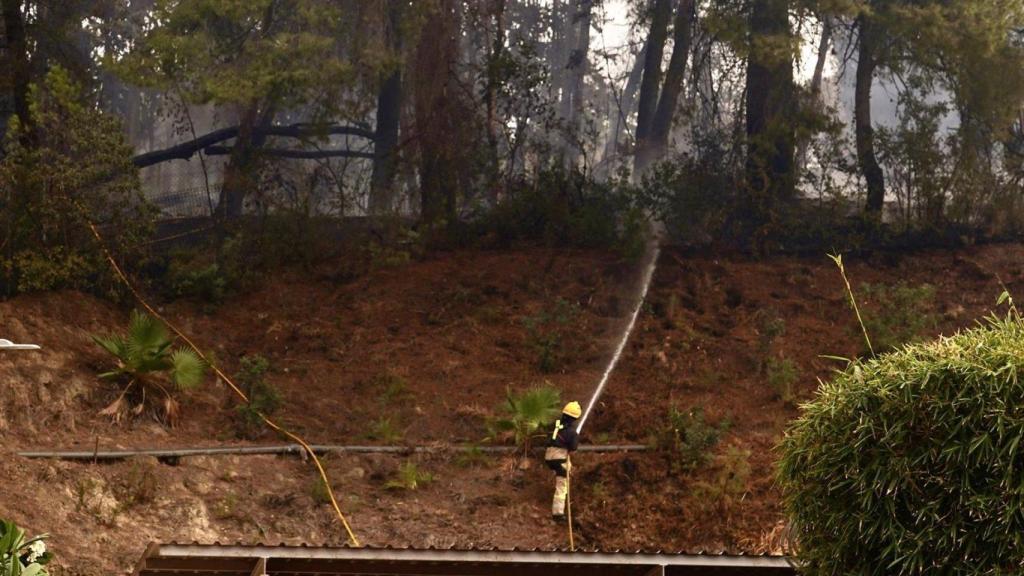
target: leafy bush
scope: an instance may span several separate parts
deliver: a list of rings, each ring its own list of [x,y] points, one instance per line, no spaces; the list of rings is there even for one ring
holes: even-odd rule
[[[135,461],[125,473],[118,475],[113,486],[113,491],[119,503],[120,510],[127,510],[139,505],[151,503],[156,497],[159,489],[159,482],[152,465],[142,461]]]
[[[637,257],[642,253],[647,235],[642,212],[635,200],[635,193],[625,179],[613,179],[607,182],[599,182],[581,173],[556,167],[544,170],[529,178],[522,178],[509,188],[506,198],[476,223],[480,235],[491,235],[501,244],[541,241],[549,245],[613,249],[628,257]]]
[[[926,284],[911,286],[903,281],[894,285],[876,284],[863,284],[859,292],[858,297],[864,308],[863,321],[876,352],[881,352],[893,350],[907,343],[919,339],[923,332],[934,327],[936,323],[936,316],[932,313],[935,291],[933,286]]]
[[[407,461],[400,466],[394,478],[385,483],[385,488],[389,489],[406,490],[415,490],[434,481],[434,475],[428,472],[419,469],[417,465],[411,461]]]
[[[155,211],[142,195],[137,170],[131,160],[133,152],[117,119],[97,109],[80,86],[75,84],[66,71],[54,65],[43,81],[31,91],[31,128],[23,126],[13,117],[4,145],[5,154],[0,162],[0,247],[0,292],[8,293],[59,288],[81,288],[109,296],[119,287],[92,235],[84,215],[103,231],[105,243],[124,267],[138,260],[151,229]]]
[[[709,480],[701,480],[694,483],[693,494],[695,500],[705,509],[716,508],[721,511],[726,511],[738,502],[746,492],[750,473],[749,458],[752,452],[735,446],[729,446],[724,453],[716,458],[717,469]]]
[[[404,377],[389,370],[387,370],[374,377],[371,383],[378,392],[381,405],[385,407],[407,400],[412,396],[408,383]]]
[[[672,238],[684,244],[705,245],[728,236],[731,215],[739,199],[737,189],[738,176],[728,167],[722,151],[699,158],[686,156],[659,164],[642,180],[638,194],[640,202],[663,222],[668,233]]]
[[[487,456],[480,446],[476,445],[470,445],[459,451],[455,458],[454,463],[461,468],[469,468],[481,466],[486,462]]]
[[[762,365],[760,370],[764,371],[767,367],[767,361],[771,355],[774,342],[779,337],[784,335],[786,330],[786,324],[784,319],[780,317],[772,310],[758,310],[757,314],[757,322],[759,339],[758,340],[759,351]]]
[[[4,262],[4,273],[17,280],[13,287],[16,292],[25,293],[86,286],[89,277],[93,272],[93,264],[79,253],[58,246],[36,250],[28,250],[17,252]]]
[[[310,488],[310,495],[315,504],[323,505],[331,502],[330,492],[327,487],[327,486],[322,477],[317,476]]]
[[[1024,473],[1020,465],[1024,424],[1019,412],[1024,403],[1024,322],[1014,311],[1006,317],[989,319],[988,323],[956,335],[906,347],[864,362],[855,362],[824,386],[782,439],[778,478],[803,574],[1017,574],[1024,559],[1021,544],[1024,520],[1020,512],[1024,496]]]
[[[223,302],[227,292],[228,280],[222,272],[218,264],[214,263],[206,266],[196,267],[187,267],[173,264],[168,271],[167,280],[169,291],[173,297],[190,299],[198,302],[217,305]]]
[[[703,408],[698,406],[684,412],[674,407],[669,408],[668,421],[662,429],[656,432],[654,440],[655,447],[670,457],[670,467],[676,471],[689,471],[704,465],[710,461],[714,449],[728,425],[725,421],[716,426],[709,423],[705,420]]]
[[[534,316],[526,317],[523,322],[528,332],[530,346],[534,349],[537,355],[537,366],[540,371],[546,373],[552,373],[561,368],[566,359],[565,339],[571,335],[572,325],[579,314],[578,306],[560,298],[553,305]]]
[[[491,429],[490,438],[496,438],[510,435],[523,452],[524,456],[528,455],[532,440],[545,435],[547,426],[553,423],[560,414],[560,392],[549,385],[535,387],[515,395],[510,391],[506,391],[506,403],[501,407],[502,416],[494,419],[489,423]]]
[[[51,552],[47,551],[44,541],[49,535],[43,534],[27,540],[23,530],[10,521],[0,519],[0,576],[47,576],[48,572],[45,566],[52,560],[53,556]]]
[[[766,370],[768,383],[782,401],[790,404],[794,399],[793,385],[799,380],[799,372],[797,366],[792,360],[785,358],[779,359],[771,358],[768,360]]]
[[[236,375],[236,380],[249,398],[250,402],[237,406],[237,431],[242,437],[251,439],[257,437],[265,430],[263,420],[260,415],[269,416],[273,415],[281,405],[281,396],[279,391],[270,383],[266,381],[266,375],[270,368],[270,361],[260,355],[248,355],[241,358],[239,371]]]
[[[165,326],[157,320],[143,313],[133,310],[127,335],[93,336],[94,341],[117,359],[117,366],[110,371],[100,374],[100,378],[117,382],[124,386],[116,399],[100,413],[119,421],[131,414],[139,414],[148,406],[158,404],[157,413],[165,423],[174,426],[179,414],[179,402],[171,391],[184,392],[196,388],[202,381],[206,368],[202,360],[190,349],[183,347],[171,350],[173,343]]]
[[[403,438],[403,433],[400,429],[398,424],[390,417],[383,416],[372,422],[366,434],[367,439],[380,441],[386,444],[395,444],[401,442]]]

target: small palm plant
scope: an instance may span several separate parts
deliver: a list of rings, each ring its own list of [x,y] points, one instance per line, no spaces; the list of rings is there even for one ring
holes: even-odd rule
[[[26,540],[25,532],[12,522],[5,520],[0,520],[0,576],[48,576],[45,566],[53,557],[52,553],[48,552],[43,541],[48,536],[44,534]]]
[[[516,445],[521,448],[524,458],[528,455],[532,440],[545,434],[545,426],[552,424],[559,414],[560,392],[549,385],[543,385],[515,394],[510,391],[506,391],[506,401],[502,408],[503,415],[490,422],[491,438],[513,437]]]
[[[117,398],[100,412],[118,422],[130,415],[138,415],[151,405],[158,419],[173,427],[179,417],[180,405],[172,391],[184,392],[196,388],[203,380],[206,366],[196,353],[185,347],[172,348],[173,343],[164,324],[146,314],[135,311],[131,315],[128,334],[103,337],[93,336],[93,340],[117,359],[117,365],[113,370],[100,374],[100,378],[120,383],[123,387]]]

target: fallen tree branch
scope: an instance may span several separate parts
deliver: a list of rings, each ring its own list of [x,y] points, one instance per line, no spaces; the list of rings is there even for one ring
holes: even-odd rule
[[[366,152],[337,149],[315,150],[287,149],[275,149],[261,148],[258,153],[267,156],[281,158],[304,159],[316,159],[340,157],[373,159],[375,155],[371,152]],[[227,155],[231,154],[233,148],[228,146],[220,146],[217,145],[204,148],[204,153],[209,156]]]
[[[133,157],[133,163],[141,168],[176,159],[189,159],[198,152],[221,142],[237,137],[239,133],[239,126],[233,126],[216,130],[171,147],[139,154]],[[253,135],[301,138],[330,135],[345,135],[361,137],[372,141],[375,137],[374,131],[364,127],[336,125],[321,126],[309,124],[291,124],[253,128]]]

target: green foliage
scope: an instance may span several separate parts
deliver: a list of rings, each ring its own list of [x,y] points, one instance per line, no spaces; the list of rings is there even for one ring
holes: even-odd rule
[[[697,406],[684,413],[673,406],[669,409],[668,420],[662,428],[656,431],[654,439],[655,448],[669,457],[672,470],[679,472],[687,472],[705,465],[710,459],[722,435],[728,427],[728,423],[723,421],[716,426],[705,421],[703,407]]]
[[[463,468],[470,468],[482,466],[487,461],[487,456],[480,446],[476,445],[464,446],[464,450],[459,451],[454,461],[457,466]]]
[[[99,374],[100,378],[121,383],[124,387],[117,399],[101,412],[119,420],[131,413],[140,414],[147,404],[155,403],[161,396],[160,411],[163,419],[173,426],[178,416],[178,403],[171,391],[186,392],[196,388],[202,382],[206,368],[205,364],[191,349],[184,347],[172,349],[173,343],[166,328],[162,323],[146,314],[134,310],[131,315],[128,332],[124,335],[92,336],[95,342],[116,358],[117,364],[112,370]],[[174,386],[163,385],[168,379]]]
[[[15,291],[19,293],[39,292],[67,288],[86,286],[90,275],[94,270],[91,263],[79,253],[70,251],[63,247],[58,246],[42,250],[28,250],[17,252],[8,260],[4,261],[4,272],[8,277],[16,279]]]
[[[758,340],[759,352],[761,365],[759,369],[763,372],[767,371],[769,361],[773,351],[773,346],[776,339],[785,334],[786,328],[785,320],[776,314],[774,310],[763,309],[757,311]]]
[[[720,511],[727,511],[742,499],[746,492],[751,470],[749,462],[751,451],[730,445],[723,454],[719,455],[716,459],[717,468],[711,478],[706,480],[700,480],[694,483],[693,496],[698,505],[706,509],[715,508]]]
[[[425,486],[435,480],[434,474],[421,470],[414,462],[407,461],[400,466],[394,478],[386,482],[385,488],[396,490],[416,490],[421,487]]]
[[[532,440],[545,435],[547,426],[553,424],[560,414],[560,392],[548,384],[541,385],[516,394],[506,390],[506,401],[500,409],[501,415],[489,422],[490,435],[492,439],[508,436],[512,437],[516,445],[522,449],[524,454],[528,454]]]
[[[270,361],[261,355],[245,355],[240,362],[240,367],[235,379],[239,383],[249,399],[248,403],[242,404],[237,407],[237,428],[239,435],[245,438],[256,438],[266,429],[261,414],[270,417],[280,408],[282,401],[281,395],[277,388],[266,380],[266,375],[270,369]]]
[[[934,328],[937,321],[936,315],[932,312],[934,302],[935,290],[933,286],[926,284],[914,286],[901,282],[893,285],[877,284],[863,284],[857,296],[865,311],[863,315],[864,326],[877,352],[889,351],[920,338],[923,332]]]
[[[159,483],[152,465],[143,462],[135,461],[125,473],[118,476],[113,486],[113,491],[119,503],[119,511],[127,510],[139,505],[148,504],[155,500],[159,489]]]
[[[151,229],[154,211],[141,194],[137,170],[131,161],[132,150],[118,121],[97,109],[63,69],[54,66],[41,84],[31,89],[31,126],[26,128],[13,119],[4,144],[5,153],[0,163],[0,291],[7,293],[66,288],[88,289],[108,296],[118,286],[89,229],[85,216],[102,229],[105,242],[122,266],[133,264],[142,254],[142,246]]]
[[[378,398],[382,406],[387,407],[409,400],[412,395],[407,381],[404,377],[389,370],[387,370],[374,377],[371,383],[378,394]]]
[[[149,20],[160,24],[147,28],[146,33],[131,46],[130,52],[110,55],[115,70],[134,83],[155,88],[177,91],[187,102],[244,105],[271,100],[282,108],[330,102],[329,96],[342,97],[341,91],[356,75],[349,57],[372,48],[360,32],[360,22],[336,3],[316,0],[298,0],[286,6],[277,6],[273,0],[256,0],[241,3],[228,0],[157,0]]]
[[[791,425],[781,443],[778,479],[792,532],[799,544],[798,560],[804,574],[1011,574],[1019,570],[1024,519],[1019,512],[1024,501],[1024,482],[1019,464],[1024,426],[1018,407],[1024,405],[1024,323],[1013,309],[1008,316],[950,337],[912,345],[864,362],[856,362],[819,389],[818,397],[803,407],[803,415]]]
[[[779,399],[787,403],[792,403],[795,397],[793,387],[799,379],[799,373],[798,368],[792,360],[785,358],[780,359],[774,358],[769,358],[766,365],[766,372],[768,383],[775,392]]]
[[[398,223],[388,227],[389,237],[370,241],[367,247],[370,269],[378,269],[396,267],[409,263],[413,258],[421,255],[424,249],[423,239],[417,231]]]
[[[386,416],[381,416],[370,424],[369,428],[366,433],[367,439],[380,441],[386,444],[396,444],[401,442],[404,435],[398,423],[392,417]]]
[[[199,267],[186,267],[172,264],[167,273],[167,283],[170,294],[177,298],[184,298],[207,304],[217,305],[223,303],[228,287],[228,280],[222,272],[219,265],[215,263]]]
[[[330,492],[322,477],[317,476],[310,488],[310,496],[314,503],[320,505],[329,504],[331,501]]]
[[[577,305],[559,297],[553,305],[541,311],[537,315],[524,318],[523,322],[527,329],[529,337],[528,342],[537,354],[537,366],[540,371],[546,373],[551,373],[560,369],[566,361],[567,352],[564,341],[572,336],[572,328],[579,314],[579,309]]]
[[[47,576],[48,572],[45,567],[53,558],[52,553],[46,550],[44,540],[49,536],[45,534],[27,539],[24,531],[12,522],[7,520],[0,520],[0,576]]]
[[[507,197],[476,223],[481,236],[491,236],[500,245],[541,240],[548,245],[612,249],[629,258],[640,257],[646,244],[647,233],[642,212],[634,200],[634,192],[625,180],[614,179],[603,183],[577,172],[568,172],[558,168],[541,171],[531,178],[525,176],[509,190]]]
[[[703,245],[725,238],[732,233],[729,229],[730,215],[737,207],[739,199],[736,193],[738,177],[734,167],[730,166],[723,150],[715,147],[708,154],[695,158],[687,156],[658,164],[643,179],[637,194],[640,203],[663,222],[669,235],[683,244]]]

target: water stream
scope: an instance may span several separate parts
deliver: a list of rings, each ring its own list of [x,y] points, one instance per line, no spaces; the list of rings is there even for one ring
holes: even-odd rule
[[[660,241],[659,234],[655,233],[650,243],[639,292],[632,314],[609,362],[605,369],[599,382],[577,426],[577,432],[581,432],[587,419],[600,397],[623,352],[636,323],[650,286],[660,253]]]

